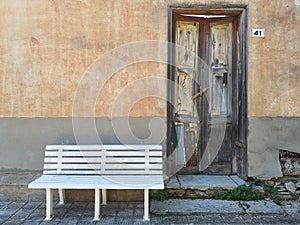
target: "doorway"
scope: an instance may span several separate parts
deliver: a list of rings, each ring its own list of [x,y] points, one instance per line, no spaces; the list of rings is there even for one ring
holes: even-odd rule
[[[170,8],[169,25],[169,39],[174,45],[170,49],[169,60],[168,77],[171,81],[168,88],[168,95],[169,101],[167,106],[168,120],[167,140],[168,154],[176,150],[180,153],[176,162],[182,163],[183,167],[179,173],[198,173],[212,175],[226,175],[237,174],[243,178],[247,177],[246,153],[247,149],[246,132],[247,108],[247,56],[246,52],[247,46],[247,8],[223,9],[208,9]]]

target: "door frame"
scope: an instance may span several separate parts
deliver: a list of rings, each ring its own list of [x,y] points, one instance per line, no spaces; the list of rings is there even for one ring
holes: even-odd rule
[[[225,15],[232,16],[237,18],[237,29],[238,33],[237,37],[236,46],[232,46],[239,52],[239,58],[235,59],[235,63],[232,65],[232,69],[236,74],[236,79],[232,80],[234,86],[238,88],[232,90],[236,92],[232,97],[232,101],[236,101],[236,106],[232,114],[232,120],[234,121],[232,129],[233,162],[232,163],[234,168],[233,173],[247,180],[247,106],[248,108],[247,101],[247,61],[248,13],[248,9],[247,5],[238,5],[219,8],[211,8],[208,6],[199,6],[195,5],[194,7],[190,7],[169,6],[168,21],[168,41],[172,43],[173,37],[173,26],[174,16],[181,14],[213,15]],[[172,137],[171,130],[173,120],[174,108],[171,103],[175,92],[174,87],[169,84],[173,83],[168,81],[167,94],[168,99],[167,104],[167,155],[169,156],[174,150],[171,141]],[[174,59],[172,45],[169,45],[168,54],[168,66],[167,75],[169,80],[174,80],[175,68],[173,62]]]

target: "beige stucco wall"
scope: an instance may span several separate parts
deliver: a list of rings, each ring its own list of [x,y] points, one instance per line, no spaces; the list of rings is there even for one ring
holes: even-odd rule
[[[97,1],[84,1],[12,0],[0,2],[0,12],[2,16],[0,23],[0,51],[1,55],[0,78],[1,85],[0,94],[0,117],[67,117],[72,115],[72,103],[79,82],[89,65],[100,56],[114,48],[127,43],[146,40],[167,40],[167,5],[211,4],[247,4],[247,0],[209,1],[145,1],[141,0]],[[251,0],[249,4],[249,74],[248,98],[249,104],[249,116],[300,116],[300,93],[299,64],[300,46],[298,42],[300,30],[299,24],[300,16],[300,6],[295,6],[294,0]],[[96,111],[97,116],[107,116],[112,102],[120,89],[132,81],[151,75],[166,76],[166,69],[153,64],[145,64],[128,67],[110,79],[98,100]],[[142,101],[140,107],[136,107],[132,115],[165,115],[165,105],[153,98]],[[251,38],[251,28],[263,27],[266,31],[266,37],[262,39]],[[155,105],[155,107],[145,107],[148,105]]]
[[[298,42],[299,38],[300,30],[299,24],[300,20],[300,6],[296,6],[294,0],[269,1],[266,0],[262,1],[249,1],[249,29],[254,28],[265,28],[266,35],[264,39],[258,39],[249,37],[248,62],[248,107],[248,175],[251,177],[282,177],[279,155],[281,149],[300,153],[300,117],[300,91],[299,87],[300,83],[300,47]]]
[[[1,99],[0,116],[5,117],[72,117],[72,106],[77,87],[87,68],[100,56],[121,45],[132,42],[147,40],[167,40],[167,5],[162,6],[159,2],[143,1],[76,1],[70,0],[62,1],[34,0],[30,1],[22,0],[0,1],[0,12],[2,16],[0,23],[0,49],[1,53],[0,80],[1,84],[0,95]],[[114,75],[109,79],[104,89],[102,89],[98,99],[96,110],[96,116],[108,116],[112,102],[122,87],[134,80],[152,75],[166,76],[155,72],[157,66],[152,63],[141,63],[129,67]],[[136,110],[131,114],[135,116],[140,115],[146,116],[155,115],[165,115],[166,104],[157,104],[157,99],[150,98],[141,102],[145,107],[135,106]],[[155,109],[148,106],[149,105],[156,105]]]
[[[268,0],[258,0],[254,1],[249,1],[249,31],[252,28],[265,28],[265,39],[250,38],[251,33],[249,32],[249,57],[248,61],[249,65],[248,82],[248,102],[249,107],[248,116],[272,116],[270,117],[278,116],[289,117],[300,116],[300,47],[299,43],[300,25],[300,6],[296,6],[294,0],[280,0],[276,1]]]

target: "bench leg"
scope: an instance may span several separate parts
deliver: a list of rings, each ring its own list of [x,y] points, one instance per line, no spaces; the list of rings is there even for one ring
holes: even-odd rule
[[[49,188],[47,188],[46,191],[46,216],[45,220],[50,220],[52,219],[53,211],[53,190]]]
[[[58,189],[59,195],[59,200],[60,200],[59,204],[62,205],[64,204],[65,194],[65,193],[64,189]]]
[[[144,220],[148,221],[150,220],[149,217],[149,189],[144,189]]]
[[[94,217],[94,221],[99,221],[100,211],[100,189],[95,189],[95,208]]]
[[[102,189],[102,204],[105,205],[107,204],[107,190],[106,189]]]

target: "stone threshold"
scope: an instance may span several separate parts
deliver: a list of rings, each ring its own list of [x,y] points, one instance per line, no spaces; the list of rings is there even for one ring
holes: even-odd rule
[[[205,191],[209,189],[233,189],[241,185],[243,185],[247,183],[236,175],[227,176],[207,175],[176,175],[171,178],[166,185],[166,189],[188,189]]]

